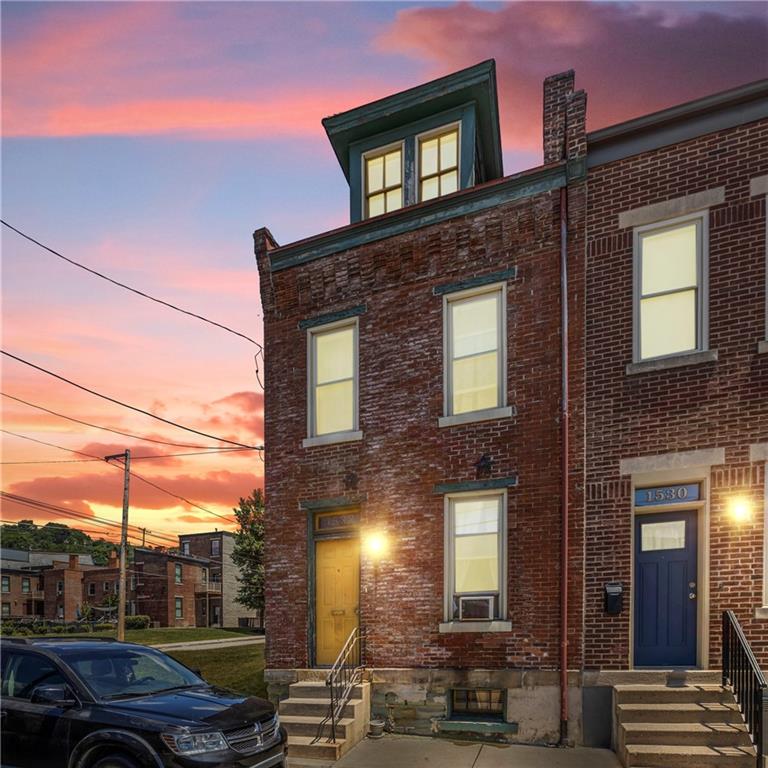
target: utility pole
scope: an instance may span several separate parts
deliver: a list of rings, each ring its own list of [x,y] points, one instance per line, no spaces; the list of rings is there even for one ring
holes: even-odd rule
[[[129,506],[130,449],[126,449],[123,453],[104,457],[107,462],[116,459],[122,459],[124,471],[124,486],[119,567],[118,619],[117,626],[117,641],[125,641],[125,622],[127,581],[126,577],[127,569],[127,537]]]

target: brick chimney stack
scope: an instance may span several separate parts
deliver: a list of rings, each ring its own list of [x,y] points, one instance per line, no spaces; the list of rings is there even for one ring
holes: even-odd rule
[[[118,557],[117,552],[113,550],[109,553],[108,560],[108,568],[118,568]]]
[[[79,569],[79,555],[75,554],[69,554],[69,563],[68,568],[71,570],[75,570]]]
[[[575,91],[575,74],[573,69],[547,77],[544,81],[543,92],[543,164],[547,164],[568,160],[569,164],[568,174],[569,180],[581,178],[585,172],[584,159],[586,152],[586,94],[583,90]]]

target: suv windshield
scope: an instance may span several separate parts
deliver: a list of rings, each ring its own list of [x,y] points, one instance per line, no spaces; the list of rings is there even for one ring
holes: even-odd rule
[[[147,695],[163,691],[197,686],[205,683],[200,677],[173,659],[159,652],[144,648],[115,646],[110,648],[66,650],[60,653],[61,657],[100,698],[114,698]]]

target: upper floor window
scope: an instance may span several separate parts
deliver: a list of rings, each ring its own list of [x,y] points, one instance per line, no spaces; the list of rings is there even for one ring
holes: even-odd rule
[[[210,545],[211,556],[220,556],[220,549],[221,543],[220,539],[212,539]]]
[[[95,582],[90,582],[88,585],[88,595],[91,596],[95,596],[96,590],[96,586]]]
[[[366,154],[364,158],[365,170],[365,217],[369,218],[400,209],[403,205],[403,175],[402,160],[403,154],[401,144],[384,150],[379,150]]]
[[[4,594],[10,592],[10,576],[2,576],[1,583],[1,589]]]
[[[505,612],[506,577],[505,522],[505,494],[495,494],[449,497],[447,512],[447,544],[445,570],[447,577],[447,611],[449,620],[490,620],[502,618]]]
[[[188,541],[183,541],[181,547],[182,545],[182,554],[187,555],[191,554],[190,553],[190,542]]]
[[[104,582],[103,583],[103,591],[105,594],[110,592],[110,586],[111,582],[106,581]]]
[[[425,201],[455,192],[459,187],[459,131],[457,126],[448,130],[420,138],[419,143],[419,201]]]
[[[487,288],[450,294],[445,297],[445,342],[446,415],[455,415],[503,407],[506,399],[505,370],[506,365],[505,356],[506,323],[505,296],[503,287],[497,285]]]
[[[174,568],[175,578],[175,584],[182,584],[182,565],[177,563]]]
[[[21,589],[22,593],[30,593],[31,589],[31,583],[29,577],[22,577],[21,582]]]
[[[309,432],[311,437],[353,431],[357,429],[357,367],[358,326],[356,320],[310,330],[309,381]]]
[[[59,595],[63,594],[64,586],[64,582],[62,581],[57,581],[56,586],[56,591],[57,595]]]
[[[707,212],[664,223],[640,227],[635,230],[635,325],[634,357],[636,361],[665,357],[677,354],[705,350],[707,346],[706,311],[706,264]]]

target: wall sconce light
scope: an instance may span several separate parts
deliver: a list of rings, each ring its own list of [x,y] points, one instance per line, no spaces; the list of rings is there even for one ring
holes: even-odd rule
[[[746,497],[733,497],[729,502],[728,507],[729,514],[732,520],[737,524],[741,524],[750,522],[752,518],[752,506],[750,500]]]
[[[381,532],[374,531],[365,535],[363,539],[363,549],[367,556],[375,562],[380,560],[387,555],[389,548],[389,542],[387,536]]]

